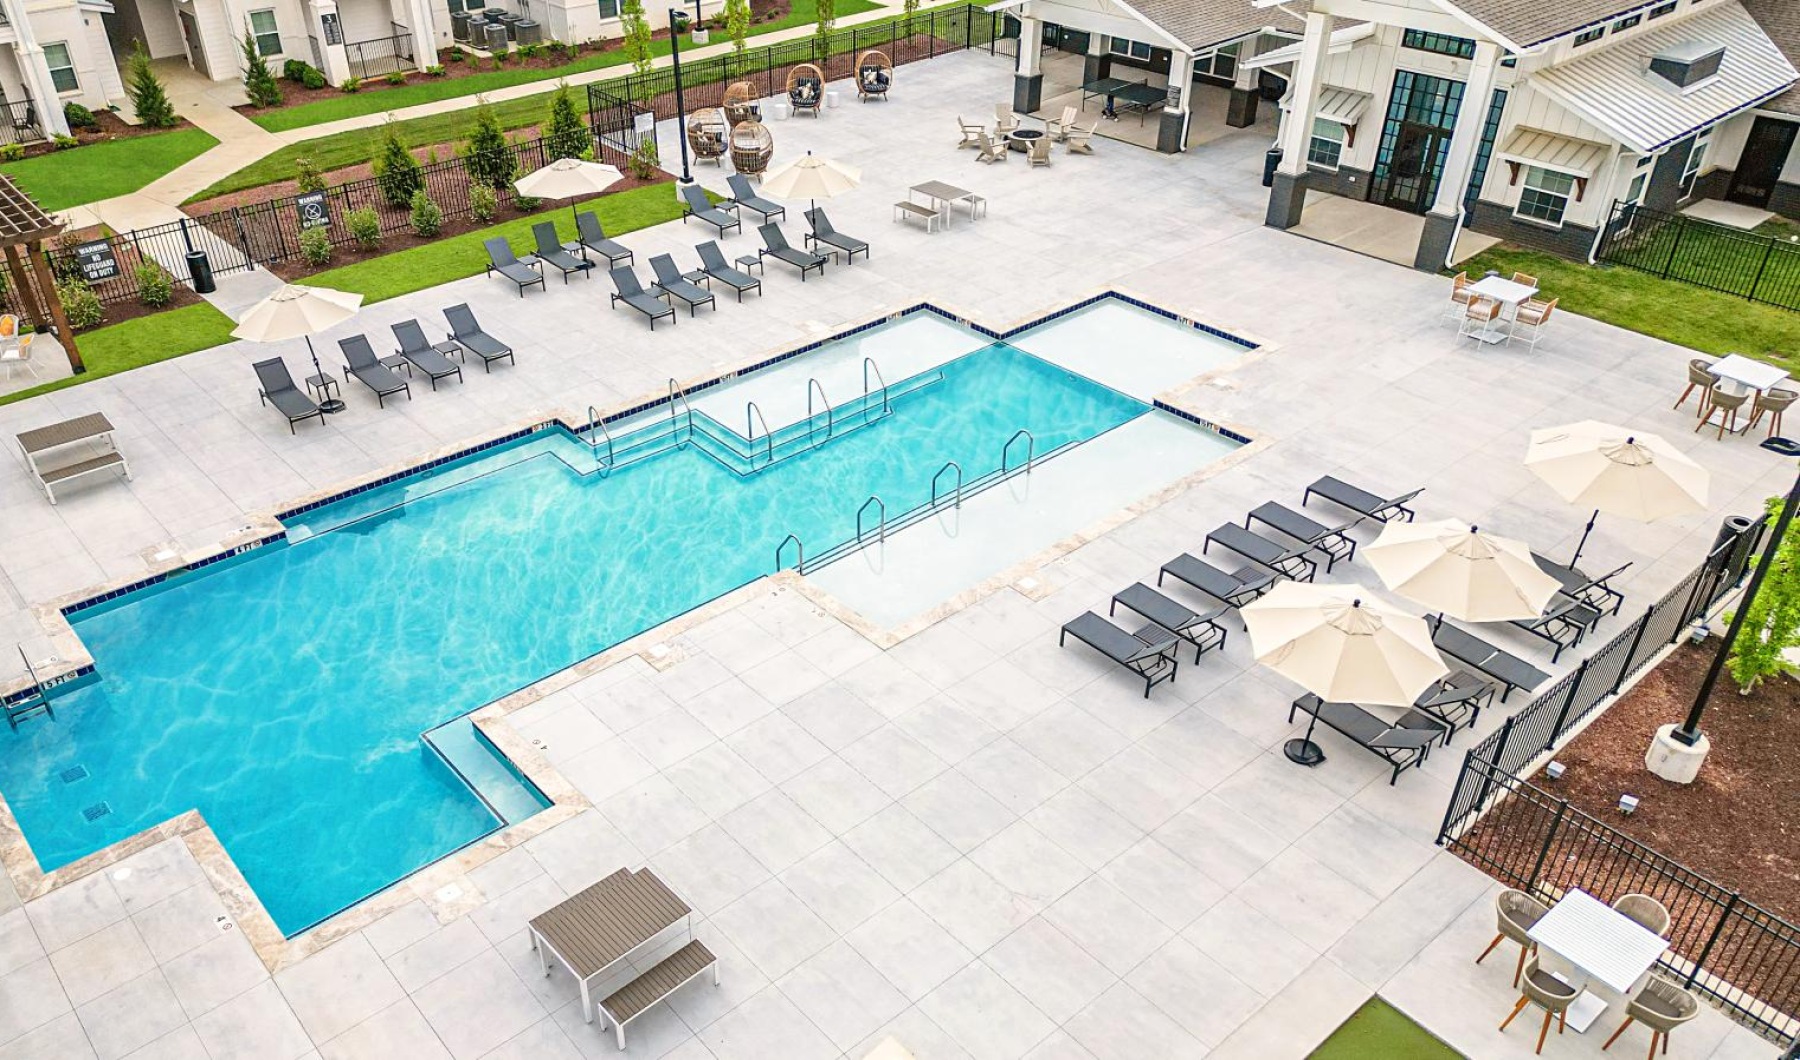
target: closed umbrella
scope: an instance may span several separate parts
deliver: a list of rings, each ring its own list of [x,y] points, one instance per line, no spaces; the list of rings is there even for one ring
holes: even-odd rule
[[[514,181],[515,189],[521,196],[554,200],[571,199],[601,193],[623,179],[623,173],[609,164],[563,157]],[[575,207],[571,204],[572,215]]]
[[[1322,585],[1285,581],[1240,610],[1257,660],[1327,701],[1375,705],[1408,706],[1447,671],[1423,619],[1397,610],[1363,587],[1352,585]],[[1313,766],[1324,759],[1323,752],[1308,738],[1289,741],[1284,752],[1297,763]]]
[[[325,376],[310,337],[352,317],[359,311],[363,298],[360,294],[288,283],[249,310],[231,333],[233,337],[262,343],[283,342],[299,337],[305,338],[317,377]],[[332,413],[342,411],[346,404],[340,399],[332,398],[320,404],[321,411]]]
[[[1594,509],[1569,566],[1574,567],[1601,511],[1646,522],[1705,509],[1709,478],[1705,468],[1658,436],[1596,421],[1583,421],[1565,426],[1533,430],[1524,464],[1569,503]]]
[[[819,199],[829,199],[853,190],[860,185],[860,169],[816,156],[809,151],[805,156],[777,167],[765,174],[762,183],[762,193],[777,198],[808,198],[810,207]]]
[[[1428,522],[1388,522],[1375,542],[1363,548],[1364,555],[1388,588],[1420,604],[1460,620],[1474,622],[1525,620],[1537,618],[1561,584],[1538,566],[1525,543],[1493,535],[1453,519]]]

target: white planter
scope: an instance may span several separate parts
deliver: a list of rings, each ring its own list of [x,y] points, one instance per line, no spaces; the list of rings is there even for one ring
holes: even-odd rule
[[[692,32],[692,42],[696,45],[704,45],[708,43],[710,38],[708,30],[696,28]]]
[[[840,98],[840,94],[838,90],[827,90],[825,93],[825,105],[829,108],[836,108],[839,104]]]
[[[766,109],[771,116],[778,120],[785,120],[789,118],[792,112],[791,104],[785,99],[775,99],[768,103]]]

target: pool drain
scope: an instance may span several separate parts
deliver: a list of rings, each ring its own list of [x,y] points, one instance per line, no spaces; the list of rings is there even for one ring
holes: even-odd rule
[[[60,779],[66,784],[77,782],[90,776],[89,770],[84,766],[79,765],[63,770],[60,774]]]
[[[83,809],[83,816],[87,822],[93,822],[111,814],[110,804],[102,802]]]

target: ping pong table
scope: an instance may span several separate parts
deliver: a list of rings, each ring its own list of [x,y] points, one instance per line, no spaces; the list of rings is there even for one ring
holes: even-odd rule
[[[1116,119],[1120,107],[1139,111],[1140,125],[1151,108],[1165,105],[1168,91],[1164,88],[1150,85],[1145,81],[1132,81],[1109,77],[1085,83],[1082,87],[1082,105],[1084,110],[1088,99],[1105,98],[1106,104],[1102,114]]]

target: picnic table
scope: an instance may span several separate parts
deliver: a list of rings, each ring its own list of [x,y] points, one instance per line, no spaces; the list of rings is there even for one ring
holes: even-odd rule
[[[23,432],[16,436],[31,473],[53,505],[57,502],[53,491],[57,485],[97,472],[114,469],[120,470],[128,481],[132,477],[128,463],[113,437],[115,428],[103,414],[95,412]],[[40,462],[51,451],[85,443],[90,454],[71,462],[47,466]],[[105,450],[94,452],[94,443],[104,444]]]
[[[950,225],[953,214],[952,205],[959,202],[963,203],[969,211],[971,221],[978,216],[978,209],[984,207],[986,200],[981,196],[962,188],[937,180],[931,180],[912,186],[908,194],[916,194],[929,200],[944,219],[946,226]]]
[[[1584,993],[1567,1010],[1567,1024],[1578,1032],[1585,1032],[1608,1006],[1607,996],[1630,999],[1642,988],[1652,969],[1668,947],[1668,941],[1580,889],[1568,891],[1527,933],[1549,960],[1542,962],[1543,968]]]
[[[554,957],[578,980],[585,1022],[593,1023],[595,1007],[589,992],[593,981],[658,935],[691,915],[691,908],[648,868],[634,871],[622,868],[529,921],[528,930],[545,976],[549,974],[548,957]]]

